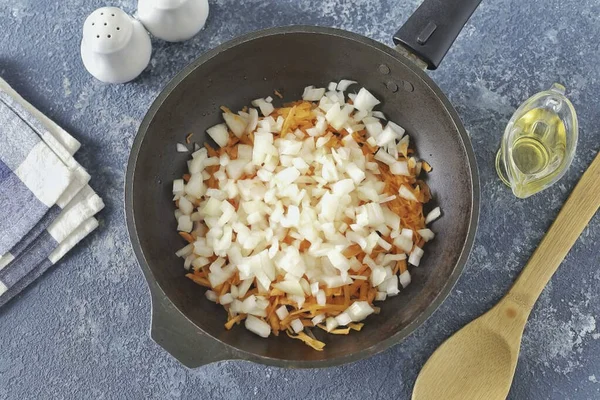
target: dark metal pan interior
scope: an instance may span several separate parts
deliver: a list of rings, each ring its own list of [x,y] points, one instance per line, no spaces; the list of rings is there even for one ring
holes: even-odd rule
[[[431,79],[390,48],[360,36],[332,29],[308,27],[289,27],[252,34],[215,50],[195,61],[173,80],[155,102],[144,120],[134,144],[128,170],[126,212],[133,246],[147,277],[154,280],[174,305],[198,328],[241,354],[243,358],[279,365],[308,366],[335,365],[381,351],[409,334],[437,308],[458,278],[471,248],[478,214],[479,187],[476,168],[471,146],[456,112]],[[173,254],[185,244],[177,234],[171,190],[173,180],[183,175],[189,154],[176,153],[176,142],[184,142],[186,134],[193,132],[193,140],[201,144],[207,139],[206,128],[222,121],[219,106],[225,105],[236,111],[257,97],[273,96],[274,88],[284,94],[284,102],[299,99],[305,86],[313,84],[321,87],[343,78],[356,80],[382,100],[381,110],[392,120],[405,127],[417,149],[419,156],[429,161],[433,168],[427,179],[435,198],[425,210],[440,205],[444,216],[431,226],[438,236],[427,247],[420,267],[412,269],[413,283],[399,295],[382,303],[382,314],[369,317],[363,330],[346,336],[327,336],[317,328],[314,334],[327,343],[325,351],[318,352],[284,335],[262,339],[239,326],[227,332],[223,327],[226,317],[222,307],[206,300],[203,289],[184,277],[183,262]]]

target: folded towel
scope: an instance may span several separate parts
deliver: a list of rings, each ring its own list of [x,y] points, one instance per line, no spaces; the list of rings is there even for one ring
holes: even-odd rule
[[[57,207],[56,202],[65,191],[74,178],[73,174],[37,134],[16,114],[5,104],[5,103],[0,100],[0,125],[3,129],[0,133],[0,205],[0,254],[5,254],[33,228],[52,207]]]
[[[9,289],[3,288],[3,284],[0,282],[0,307],[7,303],[11,299],[18,294],[25,288],[34,281],[55,264],[70,250],[97,227],[99,222],[94,218],[90,218],[82,224],[63,241],[55,250],[51,252],[49,256],[31,270],[28,274]]]
[[[12,298],[54,264],[79,241],[97,227],[97,221],[91,217],[103,208],[104,204],[88,184],[90,176],[72,157],[80,146],[79,142],[23,99],[4,81],[0,78],[0,125],[10,128],[0,132],[0,204],[8,204],[5,210],[0,210],[0,285],[0,306]],[[3,227],[10,225],[12,229],[4,231]],[[3,224],[2,220],[11,220]]]

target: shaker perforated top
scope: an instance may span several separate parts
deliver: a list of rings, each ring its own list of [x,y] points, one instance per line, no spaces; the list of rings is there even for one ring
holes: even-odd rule
[[[112,83],[121,83],[129,81],[135,78],[145,69],[149,62],[151,53],[151,44],[149,36],[143,25],[120,9],[115,7],[103,7],[92,12],[84,22],[83,35],[81,46],[81,55],[85,67],[92,75],[103,82]]]

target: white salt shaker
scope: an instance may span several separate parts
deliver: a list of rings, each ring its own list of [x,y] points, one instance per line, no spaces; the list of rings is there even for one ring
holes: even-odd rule
[[[151,34],[160,39],[171,42],[183,41],[189,39],[198,33],[203,27],[208,16],[209,6],[207,0],[138,0],[138,17]]]
[[[134,79],[144,70],[149,63],[152,49],[149,35],[143,25],[120,9],[115,7],[102,7],[90,14],[84,23],[83,34],[81,45],[81,56],[85,67],[94,77],[103,82],[110,83],[123,83]]]

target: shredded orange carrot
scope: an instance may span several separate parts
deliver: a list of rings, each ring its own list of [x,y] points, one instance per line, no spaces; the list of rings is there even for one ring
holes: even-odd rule
[[[228,320],[225,324],[225,328],[228,330],[229,330],[236,324],[240,322],[246,318],[246,314],[238,314],[238,315]]]
[[[180,231],[179,234],[179,235],[189,243],[193,243],[195,240],[190,233]]]
[[[195,274],[189,273],[185,275],[187,277],[196,283],[202,286],[210,288],[212,287],[209,282],[208,279],[197,276]]]

